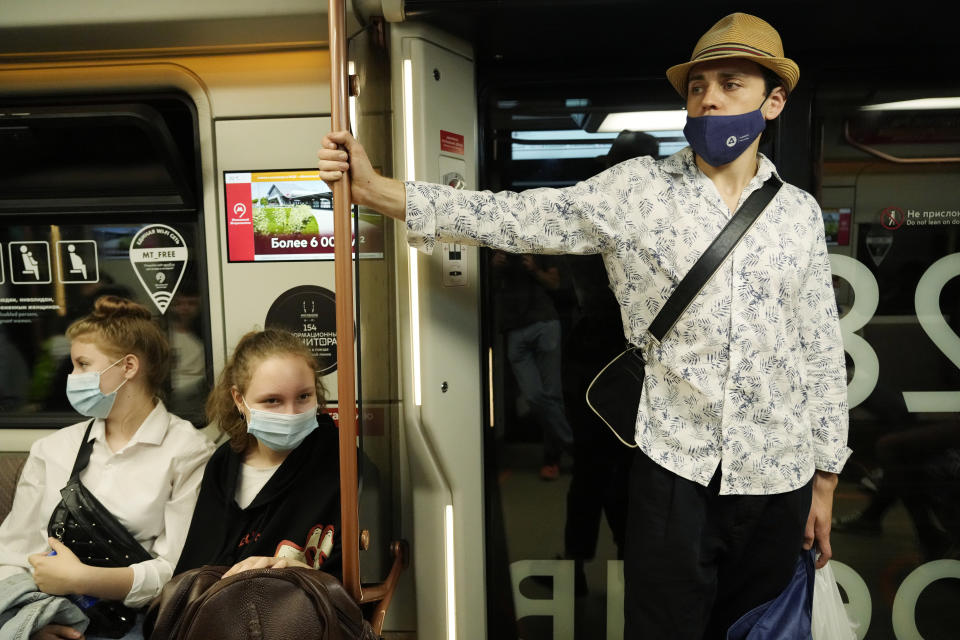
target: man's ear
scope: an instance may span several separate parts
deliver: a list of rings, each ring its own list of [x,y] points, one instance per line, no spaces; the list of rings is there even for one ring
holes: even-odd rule
[[[781,86],[778,86],[771,91],[764,103],[762,112],[766,120],[773,120],[778,117],[785,107],[787,96],[785,89]]]

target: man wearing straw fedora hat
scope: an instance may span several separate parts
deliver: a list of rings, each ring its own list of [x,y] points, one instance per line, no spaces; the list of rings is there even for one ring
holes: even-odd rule
[[[626,338],[642,351],[646,365],[636,424],[638,452],[632,466],[625,560],[625,638],[720,638],[740,615],[780,593],[791,577],[800,548],[819,547],[821,566],[831,556],[829,534],[834,486],[850,451],[846,445],[848,423],[844,356],[821,214],[812,195],[785,183],[661,342],[649,335],[649,326],[671,293],[742,203],[777,172],[772,162],[758,152],[761,132],[781,113],[799,77],[798,65],[784,56],[780,36],[770,24],[740,12],[721,19],[699,39],[689,61],[669,68],[666,76],[686,102],[688,117],[684,131],[690,146],[663,160],[634,157],[572,187],[511,193],[472,192],[418,182],[401,183],[375,174],[361,145],[346,132],[328,133],[318,154],[321,178],[332,184],[349,171],[354,201],[406,222],[408,243],[429,252],[438,241],[479,244],[519,253],[600,253],[619,304]]]

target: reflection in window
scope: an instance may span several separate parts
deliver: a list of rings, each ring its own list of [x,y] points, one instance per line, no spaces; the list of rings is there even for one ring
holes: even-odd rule
[[[0,248],[7,277],[0,281],[0,375],[0,426],[64,425],[58,417],[74,414],[65,394],[66,377],[72,369],[65,330],[71,322],[90,312],[97,297],[110,294],[132,299],[155,311],[155,319],[167,332],[173,352],[172,375],[165,399],[172,412],[203,425],[203,402],[209,387],[210,356],[204,336],[209,326],[208,312],[201,302],[196,260],[202,255],[197,223],[169,223],[185,240],[190,258],[168,307],[163,314],[131,265],[129,249],[132,239],[146,224],[129,222],[125,224],[11,225],[0,227]],[[38,266],[39,275],[9,260],[9,256],[20,257],[20,248],[28,248]]]

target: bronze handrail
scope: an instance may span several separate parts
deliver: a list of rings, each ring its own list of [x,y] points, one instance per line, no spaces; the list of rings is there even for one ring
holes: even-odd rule
[[[350,185],[346,178],[334,183],[333,189],[337,356],[341,509],[341,533],[343,585],[356,602],[360,602],[358,495],[356,397],[355,386],[353,264]],[[347,51],[344,0],[329,0],[328,20],[330,61],[331,129],[336,131],[349,129]]]

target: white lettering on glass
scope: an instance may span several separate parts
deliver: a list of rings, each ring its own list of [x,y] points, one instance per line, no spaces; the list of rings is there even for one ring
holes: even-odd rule
[[[847,280],[854,292],[854,302],[852,307],[844,317],[839,320],[845,349],[854,362],[854,374],[848,385],[848,402],[851,409],[857,406],[867,398],[876,386],[879,376],[879,360],[876,353],[867,341],[855,333],[869,322],[876,310],[879,302],[879,288],[875,277],[862,263],[848,256],[837,254],[830,254],[832,274]]]
[[[940,295],[945,285],[956,276],[960,276],[960,253],[954,253],[939,259],[928,268],[918,283],[915,295],[915,312],[922,327],[931,340],[953,365],[960,369],[960,338],[951,329],[940,310]],[[907,408],[911,413],[924,412],[960,412],[960,391],[916,391],[903,393]]]

